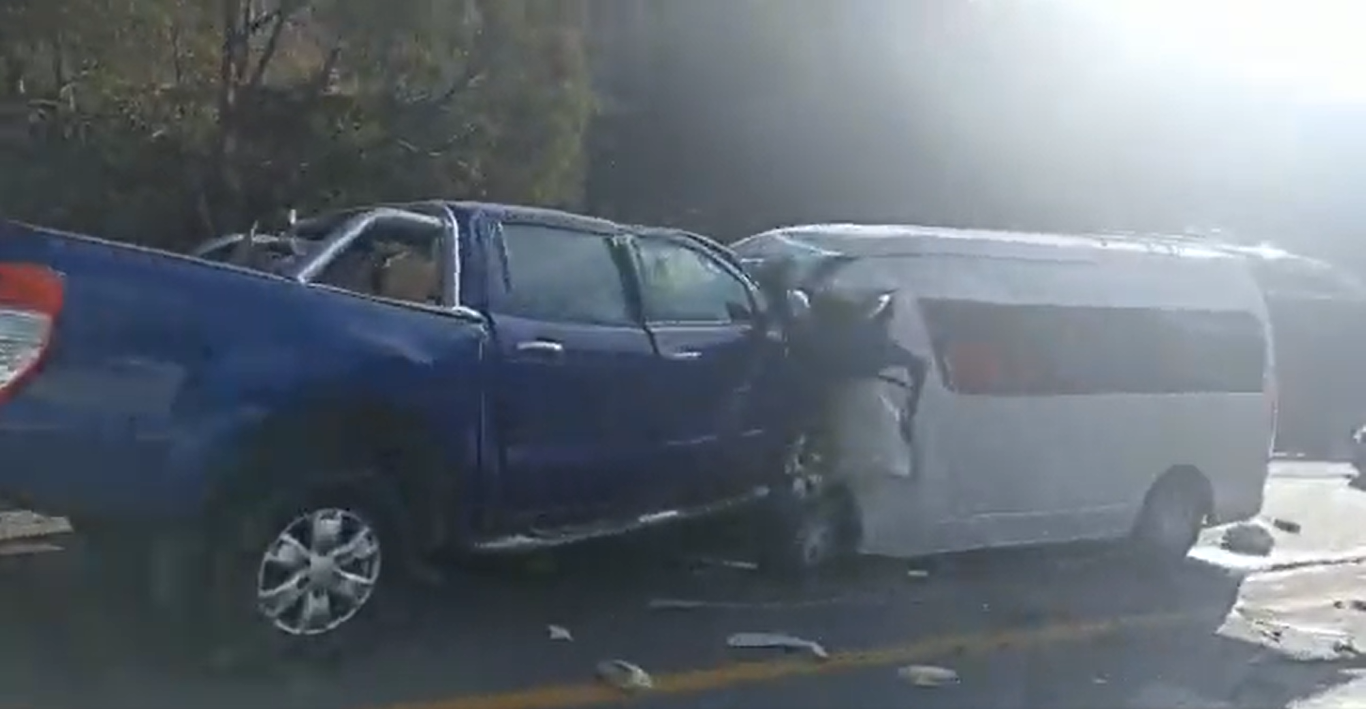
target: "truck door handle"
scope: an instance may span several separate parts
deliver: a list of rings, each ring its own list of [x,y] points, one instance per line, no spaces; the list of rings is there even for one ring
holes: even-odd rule
[[[518,343],[515,348],[517,352],[536,354],[553,355],[560,355],[564,353],[564,348],[563,344],[555,341],[538,339]]]
[[[694,360],[700,358],[702,354],[700,351],[694,350],[679,350],[664,354],[668,359],[677,360]]]

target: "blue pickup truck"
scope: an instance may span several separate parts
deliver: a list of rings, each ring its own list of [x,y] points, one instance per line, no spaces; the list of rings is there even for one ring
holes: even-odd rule
[[[139,570],[152,607],[212,613],[233,633],[257,633],[299,644],[350,626],[384,582],[442,548],[491,553],[537,550],[738,508],[792,488],[795,400],[779,303],[765,293],[727,250],[704,238],[547,210],[481,203],[436,201],[352,210],[297,222],[252,268],[140,248],[9,222],[0,222],[0,499],[71,520],[102,558]]]

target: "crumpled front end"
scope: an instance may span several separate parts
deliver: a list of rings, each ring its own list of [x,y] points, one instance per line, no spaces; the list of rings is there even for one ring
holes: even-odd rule
[[[880,480],[913,478],[912,421],[927,365],[924,360],[899,344],[893,336],[893,297],[886,293],[854,295],[820,291],[811,298],[811,312],[791,330],[791,351],[809,402],[795,428],[804,433],[811,463],[800,471],[804,476],[818,475],[821,488],[842,487],[858,496],[875,488]]]

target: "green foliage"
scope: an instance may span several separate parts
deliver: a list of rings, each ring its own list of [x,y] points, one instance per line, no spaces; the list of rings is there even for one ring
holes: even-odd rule
[[[542,21],[530,0],[7,0],[0,4],[0,214],[121,238],[179,247],[210,234],[245,228],[252,220],[294,207],[304,211],[377,200],[450,196],[571,205],[579,199],[584,169],[583,138],[593,110],[580,28]]]

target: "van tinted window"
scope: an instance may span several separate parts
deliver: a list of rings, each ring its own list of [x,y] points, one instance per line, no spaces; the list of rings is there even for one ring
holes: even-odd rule
[[[1004,396],[1086,395],[1090,394],[1261,393],[1266,352],[1262,324],[1252,313],[1042,305],[1012,305],[956,300],[921,300],[921,307],[945,385],[957,393]]]

